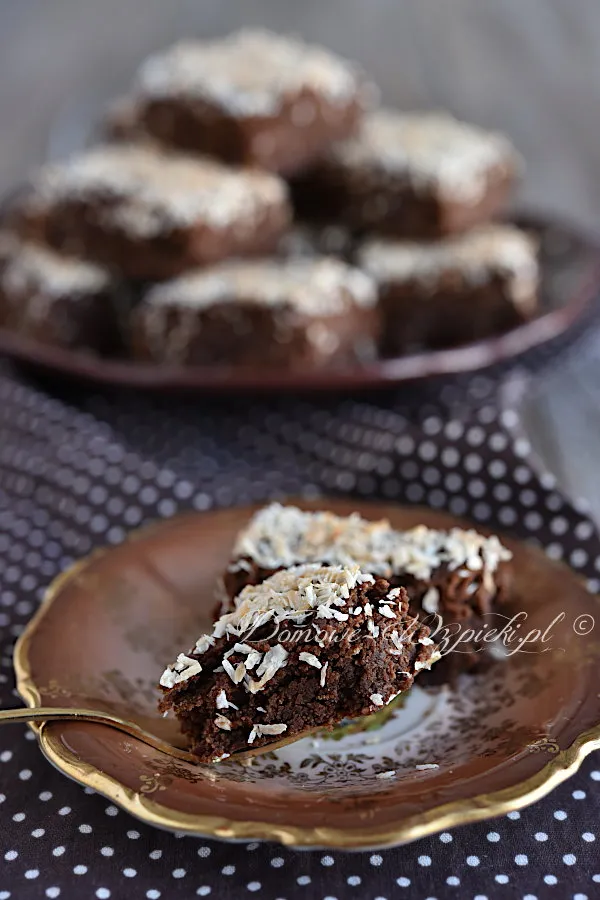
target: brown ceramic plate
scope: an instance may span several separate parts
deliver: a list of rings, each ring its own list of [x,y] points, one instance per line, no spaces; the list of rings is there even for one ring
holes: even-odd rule
[[[405,703],[379,731],[347,735],[341,740],[307,739],[256,759],[251,767],[229,761],[210,768],[174,760],[104,725],[85,723],[45,723],[36,734],[46,757],[68,776],[103,793],[135,816],[159,827],[229,839],[268,839],[303,847],[373,848],[398,844],[448,827],[501,814],[535,801],[575,771],[587,753],[600,745],[600,696],[597,683],[600,649],[591,627],[599,605],[568,568],[551,561],[535,548],[508,540],[515,556],[516,586],[515,612],[523,610],[529,616],[519,633],[538,627],[543,631],[563,612],[566,616],[549,628],[546,641],[494,663],[485,674],[464,678],[454,689],[414,688]],[[156,679],[166,663],[208,626],[215,580],[225,564],[235,533],[251,514],[248,508],[179,517],[140,533],[120,547],[94,556],[58,580],[18,644],[15,657],[19,693],[27,704],[102,707],[133,718],[151,729],[162,726],[156,712]],[[439,528],[458,523],[454,518],[427,510],[332,500],[328,506],[343,515],[357,508],[366,517],[386,516],[401,529],[422,522]]]
[[[572,229],[533,219],[522,219],[520,224],[540,237],[542,264],[542,285],[540,314],[530,322],[494,338],[446,350],[426,350],[397,358],[379,359],[363,366],[283,372],[244,367],[171,367],[137,363],[125,360],[99,358],[80,352],[45,345],[0,328],[0,351],[18,361],[90,383],[158,390],[199,391],[261,390],[274,391],[305,390],[344,390],[391,386],[405,381],[482,369],[500,361],[515,359],[532,348],[541,346],[567,331],[596,297],[600,284],[600,251],[596,243]]]

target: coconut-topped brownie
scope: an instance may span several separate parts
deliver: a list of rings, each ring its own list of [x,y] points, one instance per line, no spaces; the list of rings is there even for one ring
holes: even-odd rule
[[[387,520],[369,521],[356,514],[343,518],[330,512],[312,512],[274,503],[257,512],[238,535],[224,580],[225,597],[220,612],[237,606],[239,593],[245,585],[259,583],[274,572],[296,564],[359,565],[363,570],[388,580],[393,587],[403,586],[408,592],[411,614],[435,624],[433,636],[447,634],[439,629],[445,625],[454,633],[458,628],[476,628],[483,618],[492,614],[509,596],[511,579],[510,552],[496,536],[487,537],[474,531],[455,528],[445,531],[421,526],[405,531],[394,530]],[[478,662],[481,646],[464,644],[459,655],[455,654],[436,668],[438,675],[450,675],[460,669],[468,669]]]
[[[129,103],[122,102],[114,119],[113,133],[130,133],[138,122],[151,135],[167,145],[190,151],[211,154],[233,163],[257,165],[268,170],[291,173],[315,159],[335,140],[346,137],[353,132],[374,92],[357,67],[324,48],[262,30],[244,30],[214,41],[185,40],[149,58],[139,70]]]
[[[539,272],[536,243],[528,234],[516,227],[502,224],[487,224],[462,235],[434,242],[412,242],[381,238],[368,238],[358,248],[355,262],[377,281],[384,324],[382,330],[384,352],[396,354],[418,347],[444,347],[493,336],[525,322],[533,316],[537,307]]]
[[[312,217],[338,219],[350,227],[376,231],[410,239],[429,239],[466,230],[489,219],[504,206],[519,169],[519,160],[509,141],[502,135],[460,122],[448,115],[439,113],[407,114],[382,109],[366,117],[358,135],[335,145],[324,158],[299,177],[295,185],[294,196],[300,213]]]
[[[216,621],[211,635],[201,635],[195,646],[166,669],[159,681],[164,693],[160,706],[161,712],[174,712],[190,742],[190,750],[203,762],[215,761],[283,739],[298,737],[307,731],[335,725],[343,719],[367,715],[380,709],[413,684],[414,677],[438,659],[428,629],[408,614],[408,597],[402,588],[392,589],[387,581],[364,572],[357,566],[304,565],[281,571],[255,586],[247,586],[240,594],[235,610]]]
[[[288,223],[289,211],[286,186],[280,179],[268,173],[229,168],[211,159],[166,154],[150,146],[129,146],[114,144],[91,149],[64,162],[47,165],[32,179],[31,188],[18,206],[23,229],[57,248],[111,265],[131,278],[160,279],[176,275],[190,267],[212,263],[233,254],[243,255],[261,253],[275,248]]]
[[[44,343],[67,348],[76,348],[101,354],[118,352],[121,342],[118,324],[119,304],[127,305],[127,292],[123,285],[118,283],[105,268],[83,261],[58,255],[42,246],[20,242],[13,234],[1,233],[0,238],[0,324],[21,335]]]
[[[219,363],[287,368],[353,362],[374,357],[378,333],[377,292],[373,280],[361,271],[333,258],[310,258],[227,262],[215,267],[197,271],[152,288],[134,315],[133,334],[134,354],[137,358],[176,365]]]

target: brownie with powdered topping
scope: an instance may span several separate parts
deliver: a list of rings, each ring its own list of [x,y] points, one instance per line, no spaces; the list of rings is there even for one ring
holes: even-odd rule
[[[211,159],[163,153],[150,145],[131,146],[116,144],[93,148],[64,162],[49,164],[32,177],[29,187],[14,205],[13,218],[22,234],[45,243],[62,252],[99,262],[133,279],[159,280],[173,277],[192,267],[211,264],[231,256],[259,255],[274,250],[289,224],[290,214],[286,184],[276,176],[265,172],[231,168]]]
[[[131,93],[108,112],[106,132],[116,139],[138,139],[143,132],[167,146],[190,152],[213,155],[230,163],[255,166],[287,174],[297,171],[320,156],[333,141],[347,137],[354,132],[375,92],[356,65],[350,63],[321,47],[261,30],[244,30],[214,41],[186,40],[148,58],[138,72]]]
[[[512,577],[511,554],[495,536],[486,537],[474,531],[455,528],[445,531],[419,526],[403,532],[394,529],[387,520],[369,521],[355,514],[343,518],[327,511],[312,512],[274,503],[257,512],[237,537],[223,583],[223,594],[219,614],[236,607],[238,594],[247,584],[258,584],[278,570],[301,563],[354,564],[407,590],[411,613],[431,625],[433,639],[445,647],[456,645],[457,635],[499,625],[492,617],[509,597]],[[446,680],[461,672],[477,667],[487,659],[486,646],[480,639],[460,641],[455,652],[447,654],[432,674],[439,680]]]
[[[417,240],[430,240],[441,236],[465,231],[492,218],[505,207],[520,168],[520,160],[505,136],[462,123],[444,113],[401,113],[386,109],[377,111],[366,117],[357,135],[335,144],[321,160],[294,179],[292,192],[296,207],[301,216],[309,219],[337,221],[351,228]]]
[[[123,350],[121,318],[131,303],[130,290],[105,268],[89,262],[62,256],[42,246],[21,242],[14,234],[0,232],[0,325],[23,337],[56,347],[69,348],[100,355],[115,355]]]
[[[137,359],[178,366],[212,364],[227,366],[238,365],[291,369],[361,363],[374,358],[379,334],[376,288],[372,278],[359,270],[331,257],[310,257],[253,261],[232,261],[193,272],[151,288],[133,315],[132,328],[133,355]]]
[[[486,224],[461,235],[432,242],[417,242],[371,236],[360,243],[355,254],[355,263],[375,279],[378,286],[380,312],[383,319],[381,352],[388,355],[397,355],[429,348],[444,348],[493,337],[530,320],[537,310],[539,277],[536,242],[520,228],[505,224]]]
[[[362,570],[356,565],[324,566],[312,564],[282,570],[256,586],[246,586],[239,596],[234,610],[217,620],[210,635],[202,635],[193,648],[165,670],[160,680],[163,695],[159,711],[175,714],[189,740],[191,752],[204,762],[218,761],[241,751],[266,747],[275,741],[297,738],[312,730],[331,727],[345,719],[361,717],[379,710],[410,687],[418,672],[429,669],[439,656],[429,635],[429,629],[408,613],[408,596],[403,588],[392,589],[387,581]]]

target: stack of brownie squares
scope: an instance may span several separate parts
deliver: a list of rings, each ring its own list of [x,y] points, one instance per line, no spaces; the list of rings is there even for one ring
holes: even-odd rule
[[[122,356],[160,365],[236,365],[285,369],[359,364],[419,347],[448,346],[496,334],[530,318],[536,309],[538,271],[535,246],[527,235],[511,225],[491,223],[503,211],[520,168],[519,158],[505,137],[468,126],[442,114],[404,114],[377,108],[378,91],[359,67],[322,48],[262,31],[243,31],[217,41],[184,41],[146,60],[127,95],[112,106],[102,123],[97,145],[36,172],[5,218],[0,241],[0,325],[37,340],[108,356]]]

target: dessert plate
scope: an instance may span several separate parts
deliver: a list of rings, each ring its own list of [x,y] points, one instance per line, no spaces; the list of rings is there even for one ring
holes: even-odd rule
[[[43,753],[61,772],[105,795],[138,818],[161,828],[226,839],[267,839],[298,847],[372,848],[396,845],[445,828],[509,812],[536,800],[577,770],[585,755],[600,745],[600,696],[597,685],[600,647],[592,629],[599,603],[568,568],[549,560],[539,549],[502,538],[513,551],[516,574],[515,600],[500,624],[506,629],[502,656],[480,675],[463,677],[453,688],[416,687],[380,729],[308,738],[244,764],[228,761],[211,767],[178,761],[105,725],[66,720],[33,726]],[[234,535],[254,511],[246,508],[179,517],[138,533],[118,548],[95,554],[58,579],[18,643],[14,656],[19,694],[28,705],[93,707],[128,717],[155,733],[177,726],[156,713],[156,680],[165,663],[209,626],[216,579],[227,562]],[[465,525],[450,516],[428,510],[330,499],[327,506],[340,515],[356,510],[369,519],[387,516],[395,527]],[[522,639],[536,628],[543,639]]]
[[[0,327],[0,352],[16,360],[47,372],[52,372],[90,383],[156,390],[199,391],[265,390],[270,391],[307,390],[345,390],[391,386],[405,381],[482,369],[501,361],[514,360],[527,351],[543,345],[567,331],[596,300],[600,284],[600,249],[595,242],[574,230],[537,219],[520,219],[519,224],[538,235],[540,240],[542,271],[542,289],[539,315],[531,321],[502,335],[462,346],[440,350],[425,350],[394,358],[382,358],[367,364],[348,368],[304,369],[285,371],[228,366],[172,367],[97,357],[81,352],[45,345]]]

